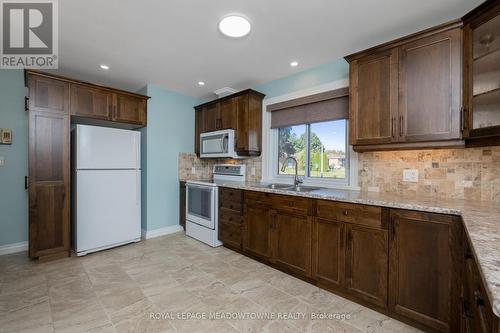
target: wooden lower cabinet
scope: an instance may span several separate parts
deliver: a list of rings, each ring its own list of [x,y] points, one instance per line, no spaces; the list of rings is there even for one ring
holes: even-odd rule
[[[391,210],[391,229],[389,276],[389,309],[396,314],[423,325],[431,331],[442,332],[458,332],[460,327],[460,289],[461,271],[460,267],[461,253],[461,227],[459,218],[452,216],[420,212],[399,210]]]
[[[329,289],[340,290],[344,287],[345,262],[345,224],[341,222],[323,219],[319,218],[315,218],[313,225],[312,250],[312,277],[320,284]]]
[[[244,235],[243,250],[257,257],[264,259],[268,259],[270,256],[271,247],[270,243],[271,223],[272,219],[269,207],[262,205],[252,205],[251,203],[245,202],[244,221]]]
[[[185,231],[186,217],[186,185],[185,181],[180,181],[179,186],[179,223],[183,228]]]
[[[388,276],[388,239],[387,230],[376,229],[358,225],[347,224],[346,229],[347,236],[346,247],[346,268],[345,287],[348,292],[356,297],[373,304],[384,308],[387,306]]]
[[[271,223],[271,256],[270,261],[276,265],[302,276],[311,276],[311,261],[312,223],[310,217],[306,216],[279,212],[271,213],[272,222]]]
[[[462,325],[462,332],[467,333],[479,332],[482,333],[495,333],[500,332],[499,318],[495,316],[491,304],[487,298],[486,293],[470,243],[467,236],[464,234],[464,261],[463,263],[464,273],[462,289],[462,296],[463,304],[461,321]]]
[[[219,225],[221,241],[232,248],[237,247],[241,238],[243,244],[238,250],[286,272],[428,332],[476,332],[499,333],[498,319],[494,314],[488,300],[478,268],[467,240],[464,241],[463,226],[460,217],[447,215],[303,198],[250,191],[244,191],[242,195],[245,202],[241,229],[234,223],[227,223],[234,212],[226,214]],[[221,206],[231,206],[239,193],[221,195]],[[243,236],[239,236],[238,231],[243,230]]]

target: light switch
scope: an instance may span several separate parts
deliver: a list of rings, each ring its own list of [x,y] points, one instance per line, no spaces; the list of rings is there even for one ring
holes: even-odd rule
[[[3,167],[5,164],[5,158],[2,156],[0,156],[0,167]]]
[[[256,175],[256,171],[255,167],[252,167],[251,170],[251,175],[254,176]]]
[[[403,171],[403,181],[408,182],[418,182],[418,170],[416,169],[406,169],[404,170]]]
[[[191,169],[191,173],[194,174],[196,173],[196,168],[193,166]]]

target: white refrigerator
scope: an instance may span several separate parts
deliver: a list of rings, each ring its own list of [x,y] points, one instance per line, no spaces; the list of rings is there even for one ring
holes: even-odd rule
[[[140,132],[135,131],[84,125],[77,125],[72,132],[73,156],[73,234],[75,252],[79,256],[128,243],[139,241],[141,237],[141,195]]]

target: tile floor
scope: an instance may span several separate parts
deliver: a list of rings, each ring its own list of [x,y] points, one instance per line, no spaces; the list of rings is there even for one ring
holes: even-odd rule
[[[213,249],[179,233],[77,258],[75,257],[42,264],[29,261],[24,253],[0,256],[0,332],[226,332],[418,332],[418,330],[304,282],[222,247]],[[337,314],[351,317],[345,318],[311,320],[311,314]],[[297,319],[283,320],[280,316],[295,315]],[[219,315],[218,319],[209,318],[214,314]],[[269,316],[266,318],[253,318],[253,316]],[[244,318],[233,318],[238,315]]]

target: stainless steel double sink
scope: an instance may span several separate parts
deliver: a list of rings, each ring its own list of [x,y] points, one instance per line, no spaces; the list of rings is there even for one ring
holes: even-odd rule
[[[296,186],[288,184],[270,183],[272,184],[265,184],[255,185],[255,187],[272,189],[288,191],[299,192],[308,192],[321,189],[321,187],[306,186],[300,185]]]

